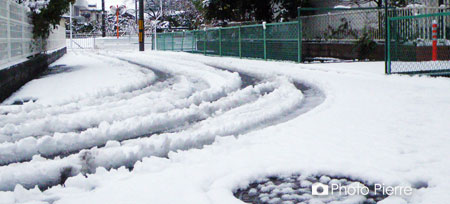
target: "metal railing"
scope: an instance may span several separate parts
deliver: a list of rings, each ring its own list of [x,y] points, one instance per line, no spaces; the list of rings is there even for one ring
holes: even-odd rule
[[[101,37],[101,35],[81,33],[77,33],[72,35],[72,39],[71,41],[70,36],[66,36],[67,40],[67,48],[72,49],[104,49],[119,50],[123,50],[138,49],[138,35],[130,35],[122,36],[118,38],[114,36],[106,37]],[[151,47],[152,39],[151,35],[145,37],[145,42],[146,46]]]
[[[66,36],[67,42],[67,47],[71,49],[95,49],[96,47],[96,38],[99,37],[93,34],[73,34],[71,39],[70,36]]]
[[[350,57],[364,59],[385,57],[386,63],[390,65],[386,70],[386,74],[395,73],[430,73],[446,71],[450,73],[450,8],[445,6],[437,7],[412,6],[403,8],[387,8],[388,25],[386,25],[386,9],[379,8],[299,8],[299,21],[218,28],[182,32],[162,33],[157,35],[157,50],[182,51],[207,55],[230,56],[245,58],[284,60],[300,62],[304,60],[328,56],[340,51],[345,48],[346,52],[352,52]],[[323,14],[301,16],[303,11],[319,11]],[[388,41],[389,50],[384,51],[378,48]],[[433,20],[437,28],[432,32]],[[388,34],[390,40],[384,40]],[[436,39],[432,40],[433,32]]]
[[[205,55],[232,56],[243,58],[257,58],[267,60],[284,60],[301,62],[301,40],[300,25],[297,20],[292,22],[248,25],[246,26],[239,26],[219,28],[212,28],[200,30],[182,32],[162,33],[157,35],[157,50],[182,51],[196,53],[201,53]]]

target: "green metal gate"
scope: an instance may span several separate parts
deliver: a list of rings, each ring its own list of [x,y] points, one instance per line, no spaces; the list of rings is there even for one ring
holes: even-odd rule
[[[394,17],[388,19],[388,37],[387,70],[387,74],[397,73],[402,74],[419,74],[442,75],[450,75],[450,12],[421,15]],[[433,39],[433,22],[435,25],[435,39]],[[437,55],[433,58],[433,52]],[[435,41],[434,47],[433,40]]]

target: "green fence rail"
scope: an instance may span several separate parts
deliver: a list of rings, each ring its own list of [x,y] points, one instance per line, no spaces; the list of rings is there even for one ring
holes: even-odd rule
[[[326,57],[331,57],[343,59],[355,59],[386,60],[386,74],[397,73],[413,74],[418,73],[437,73],[448,72],[450,63],[450,26],[449,7],[423,7],[387,8],[372,7],[368,8],[298,8],[298,21],[217,28],[181,32],[163,33],[157,34],[156,46],[158,50],[180,51],[218,56],[228,56],[269,60],[280,60],[300,62],[303,60],[312,61]],[[432,60],[432,20],[438,21],[437,57],[435,61]],[[390,38],[386,41],[386,36]]]
[[[200,53],[206,55],[229,56],[244,58],[253,58],[269,60],[283,60],[301,62],[301,24],[297,21],[292,22],[276,23],[229,27],[180,32],[164,33],[157,34],[157,50],[182,51],[196,53]]]
[[[387,68],[387,73],[414,74],[428,74],[435,75],[450,74],[450,12],[442,12],[442,13],[408,16],[395,17],[389,18],[388,27],[388,39]],[[435,30],[433,33],[433,24],[435,24]],[[433,47],[433,41],[435,41],[435,45]],[[434,32],[435,38],[432,37]]]

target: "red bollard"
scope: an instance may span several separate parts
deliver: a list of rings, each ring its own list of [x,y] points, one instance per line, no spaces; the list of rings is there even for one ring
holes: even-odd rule
[[[437,61],[437,55],[438,51],[437,46],[437,29],[438,25],[436,20],[433,20],[432,29],[432,38],[433,42],[432,47],[432,59],[433,61]]]

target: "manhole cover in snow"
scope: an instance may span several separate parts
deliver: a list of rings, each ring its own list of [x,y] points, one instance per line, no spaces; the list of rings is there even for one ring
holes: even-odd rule
[[[325,176],[311,176],[291,175],[293,176],[279,177],[271,177],[259,180],[250,184],[246,189],[239,189],[234,192],[235,197],[247,203],[279,203],[288,204],[293,203],[310,204],[335,203],[343,203],[347,204],[354,203],[372,204],[389,197],[380,190],[375,190],[377,186],[370,186],[366,185],[362,182],[344,178],[336,178]],[[338,186],[340,190],[331,190],[337,188]]]

